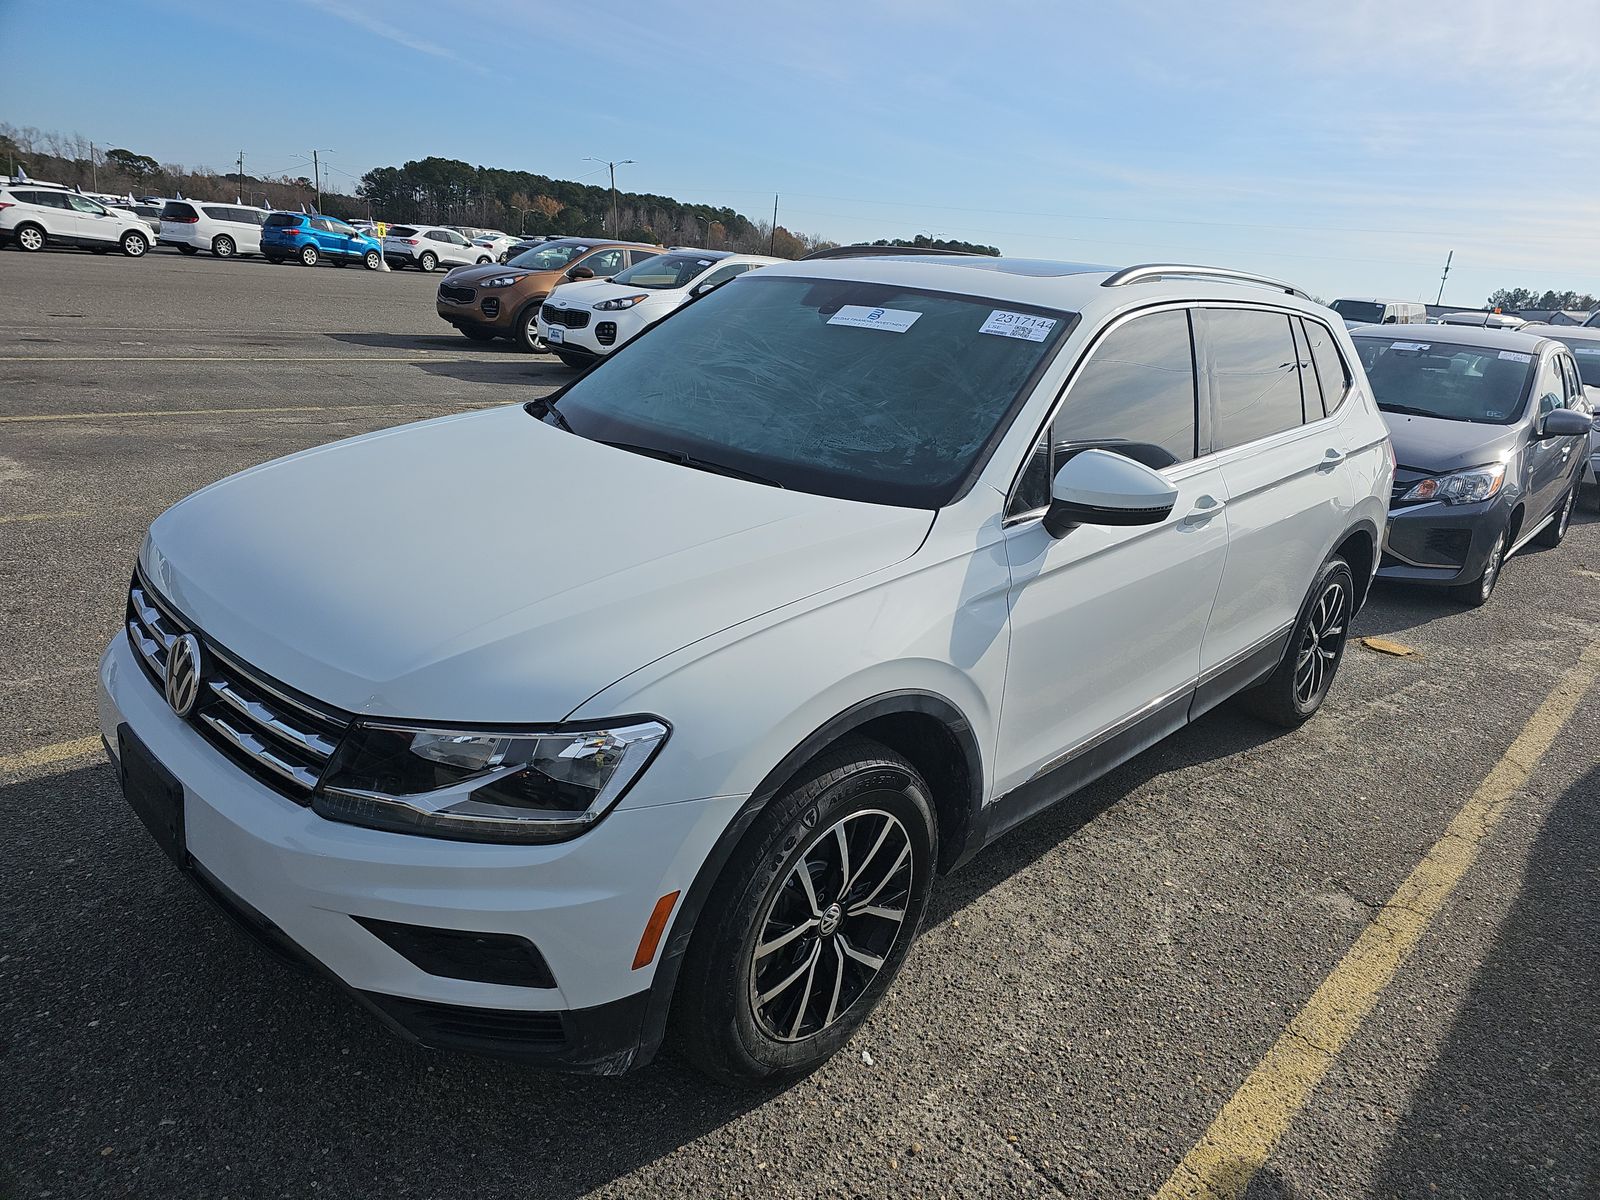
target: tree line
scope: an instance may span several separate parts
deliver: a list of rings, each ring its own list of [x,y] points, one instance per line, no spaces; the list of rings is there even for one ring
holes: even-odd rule
[[[1535,310],[1557,310],[1590,311],[1600,305],[1594,296],[1587,293],[1549,290],[1539,292],[1526,288],[1499,289],[1488,297],[1487,304],[1488,308],[1509,311],[1530,309]]]
[[[838,243],[761,219],[752,219],[731,208],[684,202],[668,196],[619,190],[614,201],[609,188],[530,172],[479,166],[452,159],[429,157],[369,170],[350,190],[321,190],[320,211],[339,218],[497,228],[516,234],[558,234],[595,238],[609,236],[661,245],[686,245],[794,258]],[[127,147],[100,148],[83,137],[0,123],[0,172],[20,166],[32,176],[109,194],[154,195],[229,200],[292,211],[320,206],[315,181],[302,175],[243,175],[161,161]],[[997,256],[999,249],[920,234],[911,239],[881,240],[874,244],[957,249]]]

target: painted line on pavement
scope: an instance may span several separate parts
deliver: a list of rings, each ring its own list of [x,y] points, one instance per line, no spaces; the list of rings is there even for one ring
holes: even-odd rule
[[[103,747],[99,734],[43,746],[29,750],[0,756],[0,775],[19,773],[100,753]]]
[[[1155,1196],[1159,1200],[1236,1198],[1242,1195],[1325,1074],[1440,912],[1540,760],[1600,673],[1600,641],[1595,641],[1551,691],[1498,762],[1406,880],[1398,888],[1227,1103]]]

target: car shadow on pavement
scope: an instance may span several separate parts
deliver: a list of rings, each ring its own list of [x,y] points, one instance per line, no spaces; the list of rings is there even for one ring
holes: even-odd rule
[[[1565,792],[1549,812],[1527,859],[1521,890],[1502,923],[1437,1058],[1417,1085],[1379,1171],[1375,1195],[1458,1197],[1600,1196],[1600,1123],[1595,1118],[1600,1079],[1600,767]]]
[[[530,361],[546,361],[554,363],[553,357],[525,354],[509,341],[498,339],[490,341],[474,341],[455,333],[442,333],[437,335],[376,333],[324,333],[325,338],[348,345],[380,349],[472,352],[521,358]]]
[[[531,384],[550,389],[562,386],[575,378],[575,372],[555,361],[530,356],[524,359],[453,360],[415,364],[420,371],[437,377],[477,384],[521,386]],[[507,393],[497,398],[505,403],[525,402],[534,397],[530,394]]]
[[[424,1051],[384,1031],[332,984],[289,967],[242,936],[164,858],[123,801],[112,768],[98,765],[0,787],[0,809],[14,816],[0,865],[0,901],[10,915],[0,958],[0,1050],[11,1116],[0,1142],[0,1196],[48,1189],[59,1195],[321,1195],[577,1197],[663,1158],[767,1101],[771,1093],[729,1091],[713,1085],[669,1055],[622,1079],[569,1076],[467,1055]],[[959,911],[1044,855],[1157,772],[1206,762],[1261,743],[1278,731],[1223,708],[1010,834],[936,889],[930,925]]]

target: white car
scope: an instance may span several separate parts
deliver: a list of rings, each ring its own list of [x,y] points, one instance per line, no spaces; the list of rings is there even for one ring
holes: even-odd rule
[[[385,257],[393,267],[415,266],[426,272],[431,272],[441,265],[451,267],[492,263],[494,259],[489,250],[476,246],[457,231],[443,227],[390,225],[382,244]]]
[[[494,262],[503,264],[511,247],[518,244],[521,239],[503,232],[488,230],[490,231],[477,231],[470,239],[474,246],[487,250],[493,257]]]
[[[163,206],[160,217],[159,245],[174,247],[187,254],[208,251],[218,258],[260,254],[261,230],[270,210],[243,205],[184,200],[168,200]]]
[[[1284,284],[1214,269],[1158,265],[1122,269],[913,253],[776,264],[683,308],[632,347],[549,398],[383,430],[250,469],[184,499],[154,522],[140,551],[122,629],[99,664],[99,719],[127,799],[166,854],[252,930],[342,982],[354,997],[420,1042],[611,1074],[649,1061],[670,1026],[684,1051],[713,1076],[742,1083],[795,1077],[839,1048],[881,999],[915,936],[935,880],[1004,832],[1238,692],[1272,722],[1299,726],[1322,706],[1377,563],[1394,471],[1389,442],[1351,341],[1335,315]]]
[[[28,252],[39,251],[50,245],[77,246],[100,252],[119,249],[129,257],[142,257],[150,247],[150,229],[136,213],[122,209],[114,209],[62,187],[23,181],[0,185],[0,245],[11,243]]]
[[[1521,318],[1507,314],[1476,311],[1466,311],[1441,315],[1438,322],[1445,325],[1466,326],[1508,330],[1520,330],[1529,323]]]
[[[677,248],[630,267],[612,278],[566,283],[554,289],[541,307],[537,333],[564,364],[574,368],[585,368],[622,346],[652,324],[694,299],[749,271],[787,260],[764,256]]]

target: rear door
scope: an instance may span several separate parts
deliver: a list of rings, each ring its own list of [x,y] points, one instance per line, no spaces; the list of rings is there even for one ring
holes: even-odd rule
[[[1228,544],[1225,485],[1213,459],[1196,456],[1198,409],[1189,315],[1180,307],[1135,314],[1111,326],[1089,353],[1023,471],[1008,505],[1004,542],[1012,580],[1009,594],[1011,641],[997,751],[996,789],[1007,792],[1059,769],[1066,770],[1095,748],[1134,729],[1151,741],[1186,721],[1213,598],[1222,575]],[[1040,519],[1049,501],[1051,480],[1062,464],[1087,448],[1110,449],[1158,469],[1180,492],[1173,513],[1161,524],[1138,527],[1080,525],[1058,540],[1045,532]]]
[[[1281,646],[1324,559],[1347,524],[1354,497],[1343,465],[1342,416],[1326,417],[1314,361],[1299,319],[1280,310],[1217,306],[1196,311],[1202,382],[1207,396],[1216,457],[1228,491],[1229,555],[1202,653],[1201,673],[1214,674],[1272,653]]]

